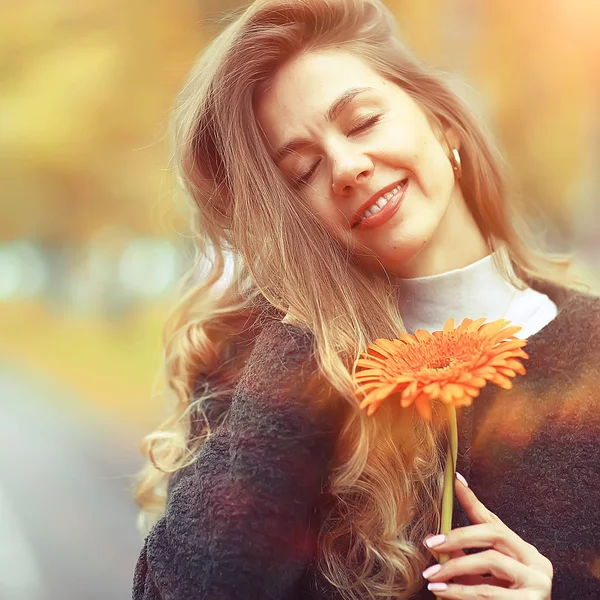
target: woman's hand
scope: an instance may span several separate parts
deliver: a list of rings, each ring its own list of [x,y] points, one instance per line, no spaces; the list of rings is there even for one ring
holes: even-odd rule
[[[422,574],[430,582],[428,586],[439,598],[462,600],[488,599],[499,600],[550,600],[553,569],[551,562],[534,547],[521,538],[480,502],[461,476],[457,475],[455,486],[457,499],[465,510],[473,525],[453,530],[446,535],[431,536],[425,540],[425,544],[437,558],[437,552],[450,553],[450,559],[446,563],[430,567]],[[489,548],[483,552],[468,554],[464,553],[464,548]]]

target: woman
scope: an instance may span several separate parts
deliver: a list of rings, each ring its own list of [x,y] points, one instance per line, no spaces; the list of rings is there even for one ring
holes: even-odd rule
[[[147,519],[159,518],[149,534],[136,567],[133,598],[281,599],[366,598],[478,598],[599,598],[600,497],[594,477],[600,470],[596,441],[600,428],[593,376],[599,373],[600,304],[596,298],[566,286],[565,261],[537,249],[503,179],[501,158],[469,111],[438,75],[411,56],[397,38],[392,17],[379,0],[257,0],[207,47],[181,94],[174,120],[179,173],[192,203],[199,254],[212,260],[209,279],[190,288],[171,317],[166,336],[166,370],[179,404],[172,418],[146,440],[151,463],[140,479],[137,498]],[[430,424],[388,402],[371,418],[359,409],[350,368],[372,340],[406,331],[439,329],[447,317],[510,319],[529,338],[527,372],[509,391],[486,388],[473,406],[460,412],[459,468],[470,485],[457,481],[454,529],[443,539],[438,536],[446,431],[438,412]],[[224,253],[233,257],[234,277],[224,283]],[[451,552],[451,561],[436,567],[437,552]]]

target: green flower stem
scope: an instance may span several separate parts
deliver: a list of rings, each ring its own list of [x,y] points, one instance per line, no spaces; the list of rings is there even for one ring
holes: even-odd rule
[[[446,406],[447,410],[448,426],[448,444],[444,482],[442,505],[441,527],[440,532],[445,535],[452,530],[452,521],[454,494],[454,482],[456,470],[458,443],[458,437],[456,413],[455,406],[451,403]],[[439,554],[439,563],[442,564],[449,560],[450,556],[447,552]]]

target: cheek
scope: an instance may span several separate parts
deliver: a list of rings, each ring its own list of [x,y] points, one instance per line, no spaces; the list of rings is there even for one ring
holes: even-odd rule
[[[332,200],[328,198],[324,191],[316,187],[308,193],[307,202],[309,209],[329,231],[334,232],[336,228],[343,224],[345,220],[339,209],[338,210]]]
[[[455,174],[449,159],[440,148],[440,156],[438,170],[439,168],[439,175],[440,185],[445,192],[449,195],[455,187]]]
[[[354,252],[356,243],[351,229],[349,228],[349,224],[347,216],[343,214],[340,209],[336,207],[333,201],[328,200],[322,201],[313,201],[309,205],[311,211],[317,218],[332,239],[343,248]]]
[[[409,130],[405,127],[390,128],[391,131],[399,131],[394,135],[386,134],[386,146],[388,150],[388,158],[390,163],[397,167],[408,169],[414,174],[420,186],[424,189],[431,187],[436,177],[436,173],[440,171],[443,163],[444,156],[439,145],[431,132],[418,128]]]
[[[450,162],[439,142],[436,139],[432,140],[424,140],[416,160],[417,172],[421,186],[427,193],[437,197],[440,193],[445,196],[450,192],[454,185],[454,173]]]

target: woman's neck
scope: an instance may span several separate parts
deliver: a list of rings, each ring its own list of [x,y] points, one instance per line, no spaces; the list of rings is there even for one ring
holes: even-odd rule
[[[496,265],[493,254],[489,254],[467,266],[430,276],[396,279],[401,312],[407,330],[412,333],[417,329],[425,329],[430,331],[441,330],[446,320],[452,317],[457,325],[465,318],[475,319],[485,317],[490,321],[498,319],[506,319],[523,328],[518,336],[527,337],[536,333],[557,315],[556,305],[546,296],[527,286],[524,290],[518,289],[503,276]]]
[[[410,259],[402,261],[393,272],[400,278],[415,278],[442,274],[471,265],[489,255],[492,251],[488,242],[480,230],[462,194],[460,187],[456,184],[451,200],[443,217],[426,245]]]

